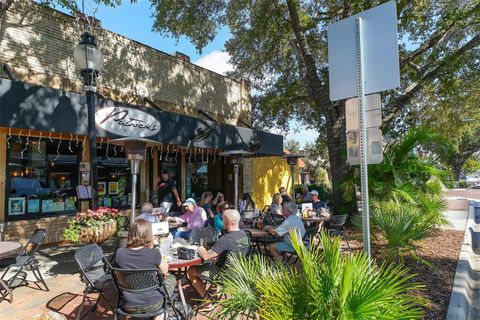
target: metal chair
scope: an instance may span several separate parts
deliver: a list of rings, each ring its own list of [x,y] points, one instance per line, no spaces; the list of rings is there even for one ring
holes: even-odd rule
[[[158,269],[126,269],[112,268],[112,273],[114,284],[118,291],[118,295],[116,307],[114,311],[115,319],[120,315],[136,318],[151,318],[168,312],[168,307],[171,307],[177,320],[180,319],[174,301],[168,292],[163,279],[163,276]],[[148,312],[142,313],[132,313],[126,310],[125,305],[126,299],[125,295],[152,291],[159,290],[163,293],[164,299],[163,303],[157,308]],[[188,310],[186,310],[184,316],[188,319]]]
[[[310,244],[314,239],[318,233],[319,227],[317,226],[313,226],[309,227],[306,227],[305,230],[306,230],[305,234],[302,238],[302,241],[307,248],[309,248]],[[282,252],[284,259],[284,263],[287,264],[295,265],[297,262],[299,258],[296,252]]]
[[[192,230],[190,236],[190,242],[193,244],[200,244],[200,239],[206,239],[207,243],[213,243],[217,241],[218,239],[218,233],[215,229],[211,228],[198,228]]]
[[[42,276],[39,267],[39,263],[36,257],[36,252],[45,239],[47,231],[44,229],[36,229],[26,245],[20,253],[13,259],[11,259],[11,263],[8,263],[7,267],[2,275],[1,279],[4,280],[9,288],[15,287],[27,281],[26,278],[26,272],[21,272],[28,267],[37,281],[35,283],[39,289],[42,289],[38,283],[40,281],[43,285],[46,291],[50,291]],[[4,279],[5,276],[11,268],[18,268],[13,276],[8,279]],[[9,292],[0,293],[0,302],[4,299]],[[13,286],[14,282],[19,279],[20,274],[24,275],[19,284]]]
[[[330,220],[328,224],[328,233],[332,236],[338,236],[345,240],[349,251],[352,251],[348,241],[348,236],[346,232],[344,230],[344,226],[348,217],[348,215],[333,215]]]
[[[90,312],[94,312],[101,298],[103,298],[105,302],[112,311],[115,309],[110,304],[104,294],[105,289],[114,287],[111,281],[111,276],[106,271],[106,267],[104,263],[105,259],[102,249],[96,244],[88,244],[78,249],[74,254],[74,260],[80,272],[81,281],[85,283],[85,288],[83,292],[84,294],[81,307],[77,315],[77,319],[82,319]],[[80,318],[87,295],[94,292],[99,294],[93,307]]]

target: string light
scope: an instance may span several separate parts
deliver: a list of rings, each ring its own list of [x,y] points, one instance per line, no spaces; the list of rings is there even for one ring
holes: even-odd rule
[[[76,134],[76,147],[78,148],[79,141],[78,134]]]
[[[68,146],[68,148],[71,154],[72,152],[73,154],[73,151],[71,147],[71,145],[73,138],[73,134],[70,134],[70,138]]]
[[[217,155],[215,151],[217,150],[215,148],[213,151],[213,166],[215,164],[216,160],[216,155]]]
[[[21,137],[22,133],[22,129],[21,129],[18,136],[18,140],[21,145],[22,142]]]
[[[101,137],[100,143],[98,149],[102,149],[103,141],[103,137]]]
[[[9,142],[11,138],[11,127],[9,127],[8,135],[7,139],[6,143],[7,141],[7,149],[10,149],[10,142]]]
[[[110,140],[108,140],[106,148],[106,157],[109,161],[110,160],[109,155],[108,156],[109,150]]]
[[[113,149],[114,151],[114,157],[118,156],[117,155],[116,145],[115,144]]]
[[[59,151],[60,145],[62,141],[62,135],[60,132],[60,138],[59,142],[57,146],[57,154],[55,159],[53,160],[55,161],[59,158],[60,154]]]
[[[150,158],[153,159],[153,149],[155,148],[151,147],[150,152]]]
[[[163,160],[162,159],[163,153],[162,148],[163,150],[163,145],[160,145],[160,147],[159,151],[160,149],[159,154],[159,161]]]
[[[180,148],[180,146],[178,146],[176,151],[175,158],[175,164],[177,164],[178,152]]]
[[[83,139],[82,150],[82,160],[85,160],[86,159],[85,155],[86,149],[86,137],[85,135]]]
[[[27,136],[26,141],[25,148],[21,150],[21,159],[23,159],[23,156],[24,152],[28,149],[29,140],[31,133],[31,129],[30,129]]]
[[[165,158],[166,161],[168,161],[169,151],[169,145],[167,145],[167,152]]]
[[[53,141],[51,137],[52,136],[52,132],[50,131],[49,137],[48,137],[50,141],[50,143],[53,143]]]
[[[41,148],[40,148],[41,146],[42,132],[40,132],[40,136],[38,140],[38,144],[37,149],[38,153],[41,153]]]

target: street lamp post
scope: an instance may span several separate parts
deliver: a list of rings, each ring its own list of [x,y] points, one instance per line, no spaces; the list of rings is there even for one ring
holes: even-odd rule
[[[292,201],[295,201],[295,166],[297,165],[298,161],[302,156],[303,155],[295,154],[289,154],[283,157],[287,159],[287,162],[290,166],[291,175],[292,187]]]
[[[96,140],[95,109],[95,103],[96,81],[103,66],[103,58],[101,53],[98,49],[96,42],[96,38],[91,34],[86,31],[82,34],[80,43],[74,48],[74,58],[76,67],[83,79],[86,96],[88,118],[89,152],[92,196],[91,201],[91,208],[98,206],[97,163]]]
[[[226,151],[219,154],[219,156],[227,156],[231,158],[231,161],[234,166],[234,205],[235,209],[238,209],[238,178],[240,167],[245,157],[253,154],[254,153],[242,150],[232,150],[230,151]]]

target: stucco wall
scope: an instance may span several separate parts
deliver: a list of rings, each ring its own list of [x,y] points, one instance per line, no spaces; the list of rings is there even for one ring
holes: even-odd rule
[[[287,193],[291,195],[291,185],[290,168],[285,159],[280,157],[266,157],[264,158],[254,158],[252,161],[252,180],[251,184],[252,188],[252,196],[258,207],[261,211],[264,205],[270,205],[271,203],[273,194],[278,192],[279,188],[283,186],[287,188]],[[296,169],[296,176],[298,176],[298,166]]]
[[[147,97],[166,110],[198,116],[194,109],[200,109],[209,113],[220,122],[237,124],[238,117],[251,123],[250,87],[246,81],[236,81],[194,65],[180,60],[175,57],[101,28],[94,28],[93,33],[97,38],[104,57],[104,69],[99,80],[98,92],[107,98],[137,105],[145,105],[143,98]],[[0,19],[0,63],[7,63],[19,81],[77,92],[82,92],[82,85],[73,60],[73,48],[78,44],[85,25],[73,17],[39,5],[29,0],[17,0]]]

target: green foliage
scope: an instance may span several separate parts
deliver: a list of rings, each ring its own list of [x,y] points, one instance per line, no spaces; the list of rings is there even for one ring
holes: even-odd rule
[[[94,232],[100,232],[105,224],[115,222],[116,230],[118,230],[119,222],[122,217],[118,215],[118,210],[113,208],[107,208],[101,207],[96,210],[87,210],[87,212],[78,212],[73,219],[68,220],[68,227],[64,231],[64,239],[75,243],[79,242],[81,230],[87,228],[94,230]]]
[[[292,231],[293,244],[303,268],[301,272],[294,268],[269,262],[262,257],[256,256],[250,259],[233,255],[229,262],[229,268],[222,272],[221,292],[227,295],[226,300],[217,300],[212,303],[222,306],[212,317],[216,319],[233,319],[241,315],[255,315],[261,319],[272,320],[297,319],[340,319],[344,320],[355,319],[422,319],[422,312],[420,308],[425,302],[407,294],[412,290],[420,289],[421,285],[411,282],[413,275],[408,275],[406,269],[385,263],[378,266],[363,253],[348,255],[340,255],[341,242],[339,238],[331,238],[325,233],[321,235],[321,245],[312,245],[307,249],[296,233]]]

